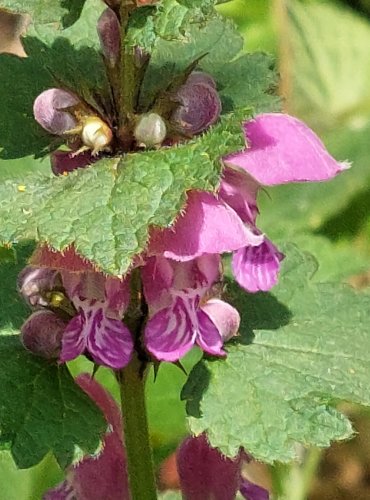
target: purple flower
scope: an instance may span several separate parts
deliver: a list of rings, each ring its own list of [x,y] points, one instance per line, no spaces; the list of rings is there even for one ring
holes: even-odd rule
[[[217,254],[203,256],[193,260],[184,262],[178,262],[162,257],[150,258],[142,269],[142,275],[145,297],[149,307],[149,319],[146,326],[144,336],[145,345],[149,352],[159,360],[170,361],[176,361],[183,356],[196,344],[202,348],[207,353],[219,356],[225,355],[223,348],[224,341],[234,333],[229,331],[230,324],[223,323],[213,317],[211,306],[202,308],[202,301],[219,276],[220,258]],[[220,301],[219,308],[224,310],[227,306],[226,314],[230,315],[232,310],[234,318],[239,316],[235,309]],[[238,319],[230,321],[233,329]]]
[[[243,459],[247,454],[241,452],[235,459],[231,459],[224,456],[216,449],[211,447],[208,442],[204,433],[197,437],[190,437],[184,440],[178,449],[177,454],[177,465],[182,493],[187,500],[235,500],[238,489],[247,500],[268,500],[269,494],[267,490],[250,482],[242,477],[241,470]]]
[[[129,281],[111,277],[105,277],[100,273],[95,272],[75,273],[64,271],[62,273],[64,287],[68,296],[75,306],[77,313],[68,324],[63,335],[60,361],[65,362],[71,360],[84,353],[88,353],[96,363],[116,369],[119,369],[128,364],[131,358],[133,350],[133,342],[131,333],[122,322],[122,316],[129,303]]]
[[[112,397],[93,379],[88,374],[83,374],[77,377],[76,381],[80,386],[102,410],[110,426],[110,431],[105,435],[102,450],[97,456],[88,456],[75,466],[68,467],[66,480],[51,490],[45,493],[42,500],[70,500],[74,499],[83,500],[130,500],[125,454],[122,439],[123,434],[120,411]]]
[[[331,157],[318,137],[304,124],[294,117],[278,113],[260,115],[243,125],[248,147],[243,151],[223,159],[225,167],[218,195],[208,193],[190,192],[183,216],[178,219],[174,227],[164,230],[152,229],[148,255],[163,255],[167,258],[184,262],[206,253],[215,254],[233,252],[232,268],[236,279],[240,285],[250,292],[266,291],[276,284],[281,261],[284,257],[278,250],[256,226],[258,211],[256,198],[261,186],[269,186],[291,182],[318,181],[328,180],[349,167],[348,163],[338,163]]]

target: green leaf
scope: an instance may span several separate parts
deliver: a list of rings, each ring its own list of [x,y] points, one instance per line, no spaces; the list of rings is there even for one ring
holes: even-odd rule
[[[132,46],[139,46],[150,53],[158,39],[169,40],[174,40],[179,39],[186,42],[186,37],[191,24],[204,22],[210,14],[214,14],[214,0],[163,0],[159,5],[143,7],[135,10],[131,16],[126,41],[127,45]]]
[[[80,16],[85,0],[0,0],[0,9],[4,9],[19,14],[29,14],[35,24],[54,23],[61,23],[65,27],[74,23]]]
[[[205,359],[194,368],[183,391],[183,396],[186,400],[190,426],[193,433],[207,432],[211,444],[229,456],[236,456],[241,445],[257,459],[270,463],[277,460],[285,462],[295,458],[297,443],[322,447],[328,446],[332,440],[349,438],[352,434],[350,421],[335,409],[336,402],[342,400],[370,406],[368,383],[370,375],[370,344],[369,325],[370,295],[357,295],[349,286],[315,283],[310,279],[318,264],[309,255],[300,253],[295,247],[287,247],[280,284],[270,293],[247,294],[230,282],[227,291],[227,299],[237,307],[242,316],[239,341],[229,346],[226,360]]]
[[[297,1],[290,0],[288,4],[289,12],[289,39],[291,47],[290,62],[293,73],[292,107],[295,113],[307,120],[317,128],[329,129],[336,125],[352,124],[357,125],[370,118],[370,88],[368,84],[370,76],[370,59],[368,55],[368,47],[370,43],[370,23],[351,11],[336,5],[310,3],[303,5]]]
[[[221,169],[221,156],[244,147],[244,137],[242,133],[240,116],[234,115],[226,117],[205,135],[178,147],[131,154],[118,158],[102,160],[91,167],[73,172],[66,177],[48,177],[41,175],[9,180],[0,185],[0,220],[4,221],[0,230],[0,241],[11,242],[21,239],[35,239],[49,244],[57,250],[62,250],[73,243],[80,254],[92,261],[106,273],[123,274],[129,269],[134,256],[144,250],[147,244],[149,225],[167,227],[172,224],[186,201],[186,192],[191,189],[214,191],[218,185]],[[24,188],[19,190],[20,183]]]
[[[19,245],[12,249],[14,258],[0,262],[0,281],[3,285],[0,289],[0,335],[17,333],[20,327],[29,314],[29,309],[21,298],[17,291],[16,285],[17,281],[17,277],[20,272],[26,265],[28,257],[31,255],[34,247],[32,244],[27,244],[23,245]]]
[[[243,55],[237,58],[242,48],[243,42],[233,23],[217,16],[209,19],[206,23],[192,26],[189,30],[186,41],[172,42],[159,40],[153,52],[141,95],[141,109],[147,109],[153,101],[155,97],[171,79],[185,71],[188,66],[200,57],[199,68],[209,73],[215,78],[222,102],[224,113],[249,106],[257,112],[277,110],[279,101],[274,94],[277,81],[277,77],[272,58],[264,54],[255,54]]]
[[[0,395],[0,426],[2,443],[10,447],[12,455],[18,467],[27,468],[37,464],[51,450],[62,468],[67,466],[81,450],[86,453],[94,453],[99,445],[101,436],[106,428],[106,421],[95,405],[89,398],[76,384],[65,366],[54,365],[25,351],[21,345],[18,336],[2,335],[0,339],[0,382],[2,389]]]

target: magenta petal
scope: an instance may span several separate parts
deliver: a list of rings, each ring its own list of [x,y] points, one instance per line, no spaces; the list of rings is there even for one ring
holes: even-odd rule
[[[239,459],[233,460],[222,456],[218,450],[210,447],[204,434],[199,436],[187,438],[180,446],[177,453],[177,462],[180,479],[181,488],[184,498],[191,500],[234,500],[239,486],[240,468],[240,463]]]
[[[64,332],[62,339],[62,348],[60,356],[60,361],[63,362],[69,361],[74,359],[80,355],[85,351],[86,345],[86,339],[83,334],[84,320],[82,314],[78,314],[69,322]]]
[[[79,314],[70,321],[64,333],[62,343],[62,350],[60,358],[61,362],[72,360],[87,350],[95,362],[118,370],[129,363],[133,350],[133,342],[132,337],[128,329],[120,320],[108,317],[101,306],[92,306],[80,310]]]
[[[237,310],[229,304],[217,298],[214,298],[207,301],[202,307],[203,312],[210,318],[217,328],[224,342],[225,342],[237,334],[240,323],[240,316]]]
[[[260,186],[253,178],[243,172],[227,166],[224,170],[219,193],[219,197],[233,209],[245,223],[248,223],[254,226],[258,211],[256,199]]]
[[[244,151],[225,158],[225,164],[242,168],[254,178],[260,185],[276,185],[290,182],[319,181],[330,179],[343,170],[349,168],[349,164],[345,162],[339,163],[330,155],[321,141],[311,129],[295,117],[283,114],[259,114],[255,119],[245,123],[244,128],[249,147]]]
[[[155,314],[148,322],[146,326],[144,335],[146,347],[151,354],[160,360],[173,362],[178,360],[186,354],[194,345],[196,333],[191,320],[188,309],[183,299],[178,297],[175,301],[172,307],[165,308]]]
[[[268,291],[277,283],[280,264],[284,257],[268,239],[265,239],[263,243],[257,247],[246,247],[235,252],[233,256],[232,263],[233,273],[238,283],[249,292]]]
[[[196,343],[200,346],[202,350],[210,354],[218,356],[222,356],[226,354],[225,353],[222,348],[223,346],[223,339],[219,331],[216,326],[212,321],[210,317],[203,311],[200,308],[197,312],[198,326],[198,334],[196,339]]]
[[[169,290],[173,283],[174,277],[173,262],[160,256],[148,258],[146,264],[142,268],[141,273],[145,297],[149,307],[149,312],[152,316],[156,312],[171,305],[172,300],[170,295]]]
[[[96,363],[115,369],[120,369],[128,364],[132,355],[134,346],[131,334],[127,327],[120,320],[107,317],[104,313],[102,309],[97,309],[89,320],[89,326],[90,330],[87,336],[87,349]]]
[[[216,254],[233,251],[248,245],[257,245],[261,243],[261,237],[255,234],[245,226],[240,218],[233,209],[221,201],[217,200],[212,194],[204,192],[191,192],[188,199],[188,203],[183,216],[179,218],[173,227],[165,230],[154,229],[151,234],[151,238],[148,253],[152,255],[161,254],[165,257],[176,260],[183,261],[191,260],[205,253]]]
[[[240,488],[240,492],[246,500],[269,500],[269,492],[265,489],[253,483],[246,479],[243,479]]]
[[[129,304],[130,298],[130,286],[129,279],[124,279],[124,280],[113,277],[107,277],[105,281],[105,295],[107,302],[107,308],[112,311],[114,311],[118,316],[122,316]]]

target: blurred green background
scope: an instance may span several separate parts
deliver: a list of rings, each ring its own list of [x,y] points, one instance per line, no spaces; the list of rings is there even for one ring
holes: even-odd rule
[[[220,12],[236,22],[245,40],[245,51],[265,51],[275,54],[281,78],[280,92],[284,110],[301,118],[317,131],[336,159],[352,161],[353,168],[331,182],[322,184],[278,187],[260,195],[261,218],[258,225],[275,240],[290,240],[317,256],[321,266],[315,279],[348,281],[357,287],[366,289],[370,282],[370,15],[370,0],[337,1],[301,0],[234,0],[219,6]],[[361,436],[350,445],[339,445],[324,456],[310,499],[370,499],[370,421],[367,415],[350,408],[351,413],[361,429]],[[184,405],[179,399],[179,392],[187,377],[173,365],[162,365],[155,383],[152,373],[148,383],[148,399],[151,433],[156,463],[160,464],[174,449],[186,432]],[[0,452],[0,500],[39,500],[43,492],[63,477],[52,457],[48,457],[35,468],[24,471],[16,471],[8,452]],[[98,372],[98,378],[117,395],[117,388],[111,375],[103,369]],[[79,360],[72,365],[74,373],[91,368],[87,361]],[[183,363],[189,370],[200,355],[195,350]],[[261,481],[268,485],[268,473],[260,469]],[[12,271],[15,277],[18,267],[10,263],[7,275]]]

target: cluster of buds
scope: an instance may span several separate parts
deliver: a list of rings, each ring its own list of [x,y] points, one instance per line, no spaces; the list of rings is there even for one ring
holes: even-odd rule
[[[69,150],[55,150],[51,157],[52,170],[56,175],[65,174],[75,169],[88,166],[95,162],[98,156],[143,148],[156,148],[190,138],[205,131],[218,120],[221,112],[221,102],[216,89],[216,84],[210,75],[194,70],[187,78],[184,84],[165,95],[170,105],[171,113],[163,113],[149,109],[143,114],[133,113],[126,117],[125,123],[120,123],[118,106],[121,94],[127,90],[119,88],[121,47],[121,28],[119,18],[119,2],[110,1],[98,20],[97,27],[101,48],[112,90],[113,101],[106,106],[93,108],[91,104],[95,99],[90,99],[89,103],[69,89],[55,88],[47,89],[38,96],[34,103],[34,118],[49,134],[60,137]],[[137,46],[133,51],[134,63],[137,72],[138,86],[143,79],[150,55]],[[133,8],[156,3],[145,1],[132,2]],[[110,109],[109,113],[104,113],[103,108]]]

